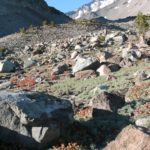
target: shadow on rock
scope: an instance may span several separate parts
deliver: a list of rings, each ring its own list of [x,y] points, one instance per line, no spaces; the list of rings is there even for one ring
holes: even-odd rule
[[[22,146],[27,148],[28,149],[43,149],[49,145],[50,145],[61,136],[62,132],[66,132],[63,130],[66,130],[72,121],[73,113],[72,106],[70,102],[70,101],[62,99],[57,98],[44,93],[34,92],[26,92],[22,91],[18,92],[2,91],[0,91],[0,119],[1,117],[0,126],[0,141],[4,141],[3,142],[8,144],[10,143],[16,145],[22,145]],[[18,148],[13,148],[16,149]]]
[[[93,109],[93,111],[92,118],[86,121],[82,119],[75,121],[65,134],[60,138],[61,143],[76,143],[79,145],[83,146],[83,149],[89,150],[96,149],[100,150],[100,149],[104,148],[107,144],[108,143],[115,139],[115,138],[122,130],[124,128],[129,124],[129,118],[125,116],[119,115],[116,113],[100,109]]]

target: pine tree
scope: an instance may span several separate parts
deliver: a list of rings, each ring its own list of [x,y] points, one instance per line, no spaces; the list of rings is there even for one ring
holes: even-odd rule
[[[139,33],[139,34],[144,35],[147,30],[149,29],[149,24],[148,24],[146,16],[142,14],[144,13],[140,12],[139,12],[135,20],[135,25]]]

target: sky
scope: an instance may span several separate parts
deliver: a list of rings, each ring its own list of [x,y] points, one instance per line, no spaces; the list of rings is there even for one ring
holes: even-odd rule
[[[44,0],[49,4],[47,5],[52,6],[59,10],[63,12],[66,12],[74,10],[78,8],[82,5],[87,3],[91,1],[92,0]]]

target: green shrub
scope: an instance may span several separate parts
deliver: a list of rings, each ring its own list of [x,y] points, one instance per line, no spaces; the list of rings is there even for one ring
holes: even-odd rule
[[[105,40],[105,36],[99,36],[99,40],[100,42],[104,42]]]
[[[0,52],[4,52],[6,49],[4,47],[0,47]]]
[[[27,30],[27,32],[31,32],[30,33],[34,32],[34,28],[32,24],[31,24]]]
[[[48,25],[50,23],[46,20],[45,19],[42,23],[43,26]]]
[[[19,29],[19,32],[25,34],[26,33],[26,29],[23,27]]]
[[[56,23],[53,21],[51,21],[50,24],[51,27],[56,27]]]

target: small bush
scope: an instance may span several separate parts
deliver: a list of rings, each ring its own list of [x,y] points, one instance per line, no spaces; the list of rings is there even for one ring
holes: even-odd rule
[[[60,147],[53,147],[53,149],[51,150],[79,150],[80,148],[78,144],[76,143],[68,143],[68,145],[66,146],[63,144],[62,143]]]
[[[56,27],[56,23],[53,21],[49,22],[48,20],[44,20],[42,23],[43,27],[44,26]]]
[[[51,21],[50,24],[51,27],[56,27],[56,23],[53,21]]]
[[[26,33],[26,29],[23,27],[19,29],[19,32],[25,34]]]
[[[104,42],[105,40],[105,36],[99,36],[99,40],[100,42]]]
[[[43,26],[45,26],[49,24],[50,23],[46,20],[45,19],[42,23]]]
[[[30,33],[34,32],[34,28],[32,24],[31,24],[27,30],[27,32],[31,32]]]
[[[4,47],[0,47],[0,52],[4,52],[6,49]]]

